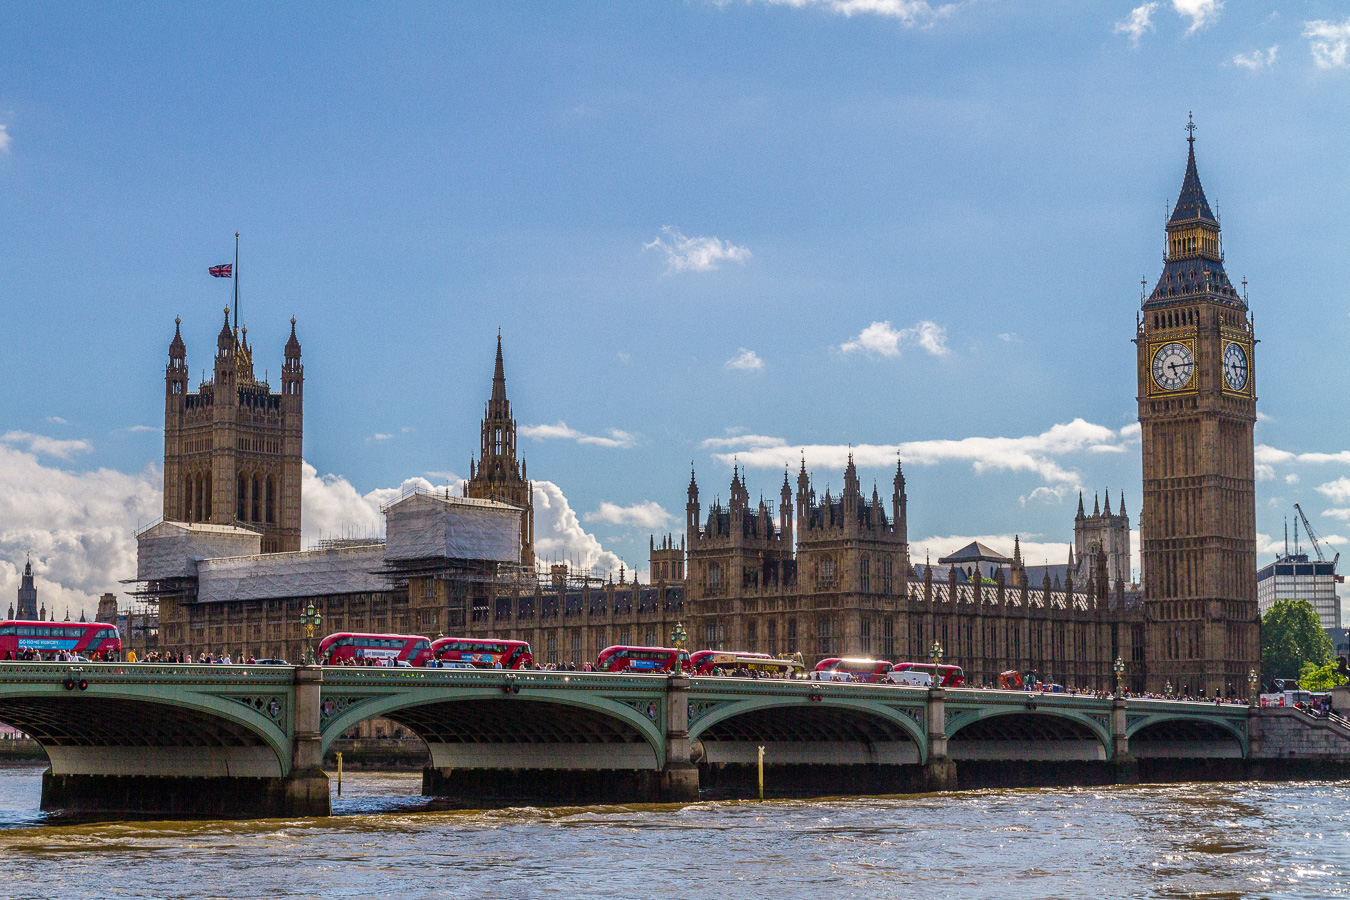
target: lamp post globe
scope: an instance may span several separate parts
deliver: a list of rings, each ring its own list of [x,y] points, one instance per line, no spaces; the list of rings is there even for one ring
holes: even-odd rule
[[[1123,677],[1125,669],[1125,665],[1122,658],[1118,655],[1113,667],[1116,677],[1116,694],[1118,697],[1123,695],[1124,691],[1123,686]]]
[[[671,637],[672,645],[677,649],[683,649],[688,636],[686,631],[681,623],[677,623],[671,633]]]

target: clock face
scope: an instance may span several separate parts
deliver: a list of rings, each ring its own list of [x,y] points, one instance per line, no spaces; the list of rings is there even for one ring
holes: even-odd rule
[[[1152,376],[1157,385],[1165,390],[1174,391],[1185,387],[1191,380],[1194,367],[1193,355],[1186,345],[1176,342],[1171,342],[1160,347],[1154,356],[1152,366]]]
[[[1239,343],[1229,343],[1224,350],[1223,363],[1225,381],[1230,390],[1239,391],[1247,386],[1249,366],[1246,351]]]

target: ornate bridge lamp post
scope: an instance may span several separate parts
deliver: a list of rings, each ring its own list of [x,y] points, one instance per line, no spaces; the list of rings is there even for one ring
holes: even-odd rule
[[[316,661],[314,648],[312,644],[316,628],[321,624],[322,618],[321,614],[311,602],[301,616],[301,620],[304,630],[306,642],[306,664],[314,665]]]
[[[682,650],[687,639],[688,635],[682,623],[677,623],[673,629],[670,636],[673,647]]]
[[[1255,707],[1258,706],[1258,690],[1259,676],[1254,668],[1249,671],[1248,681],[1249,685],[1249,706]]]
[[[1118,656],[1113,667],[1116,677],[1116,698],[1122,697],[1124,693],[1123,683],[1123,679],[1125,668],[1122,657]]]
[[[931,652],[933,663],[933,678],[932,687],[941,687],[941,676],[939,670],[943,656],[943,650],[942,646],[939,642],[935,641],[932,647]]]
[[[1165,683],[1164,690],[1165,697],[1170,699],[1172,694],[1173,689],[1170,680]]]

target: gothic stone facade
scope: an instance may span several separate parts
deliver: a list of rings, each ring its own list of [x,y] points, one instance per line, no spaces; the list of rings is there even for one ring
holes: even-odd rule
[[[1127,662],[1132,685],[1143,687],[1144,635],[1142,610],[1117,578],[1112,584],[1105,552],[1097,546],[1088,583],[1076,588],[1071,575],[1062,589],[1052,589],[1048,577],[1039,586],[1028,583],[1020,549],[993,577],[967,577],[954,566],[946,569],[947,579],[935,580],[933,566],[912,567],[907,549],[905,481],[898,465],[887,510],[875,487],[870,498],[863,495],[850,459],[841,496],[817,498],[804,465],[798,475],[795,512],[791,486],[785,474],[777,513],[762,500],[753,508],[739,471],[733,474],[727,507],[718,502],[702,517],[697,482],[691,478],[687,514],[689,621],[695,646],[802,655],[809,664],[831,656],[858,656],[897,660],[928,661],[934,641],[941,643],[946,660],[962,666],[971,685],[996,685],[1000,671],[1035,671],[1040,678],[1083,687],[1109,688],[1114,682],[1113,665],[1118,656]]]
[[[166,520],[243,526],[261,533],[263,553],[300,550],[303,378],[300,349],[293,317],[281,378],[281,394],[272,393],[267,382],[256,379],[247,330],[231,329],[228,309],[219,335],[212,380],[202,382],[197,392],[189,392],[186,350],[177,323],[166,370],[163,516]]]
[[[504,502],[521,508],[521,564],[529,567],[534,566],[534,526],[533,487],[527,476],[527,468],[524,459],[517,463],[516,424],[506,392],[501,340],[499,332],[491,394],[481,425],[480,457],[478,461],[470,460],[470,475],[464,492],[467,497]]]

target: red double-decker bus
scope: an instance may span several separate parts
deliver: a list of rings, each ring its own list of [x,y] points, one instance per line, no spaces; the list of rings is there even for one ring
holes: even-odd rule
[[[886,675],[894,668],[890,662],[879,660],[856,658],[827,658],[818,662],[812,674],[813,680],[832,681],[848,681],[872,683],[886,680]]]
[[[627,672],[643,674],[654,674],[680,671],[688,672],[691,667],[689,652],[683,649],[648,647],[611,646],[601,651],[597,658],[596,669],[602,672]]]
[[[320,643],[316,657],[320,665],[356,664],[360,665],[369,660],[379,665],[422,667],[431,657],[431,643],[429,638],[418,635],[335,633],[325,637]]]
[[[50,659],[63,650],[95,661],[116,658],[121,652],[120,636],[115,626],[103,623],[59,623],[36,621],[7,620],[0,622],[0,659],[8,660],[17,659],[27,651],[33,651],[40,659]]]
[[[936,680],[941,687],[961,688],[965,682],[963,670],[959,666],[943,664],[937,667]],[[935,676],[933,663],[911,662],[899,662],[893,667],[898,671],[910,671],[926,673],[931,677]]]
[[[520,669],[534,664],[530,644],[526,641],[458,638],[437,638],[431,645],[432,659],[443,662],[460,662],[470,664],[477,668],[489,668]]]

